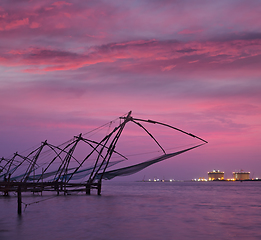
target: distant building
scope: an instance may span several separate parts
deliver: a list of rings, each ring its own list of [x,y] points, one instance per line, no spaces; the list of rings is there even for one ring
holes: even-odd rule
[[[213,170],[212,172],[208,172],[208,179],[209,181],[218,180],[224,180],[224,172],[222,172],[218,170]]]
[[[238,172],[233,172],[233,178],[236,180],[249,180],[250,179],[249,175],[250,177],[250,172],[245,172],[242,171]]]

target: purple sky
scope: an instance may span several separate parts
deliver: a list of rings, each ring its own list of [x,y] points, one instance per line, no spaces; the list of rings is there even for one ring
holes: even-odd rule
[[[65,141],[73,136],[99,126],[132,110],[134,117],[161,121],[195,134],[207,140],[208,144],[192,151],[153,166],[134,176],[133,179],[150,178],[156,177],[160,178],[189,179],[207,176],[207,172],[216,169],[225,171],[225,177],[232,177],[232,172],[241,169],[251,172],[250,177],[261,177],[261,20],[260,16],[261,4],[259,0],[201,1],[186,0],[124,1],[57,1],[2,0],[0,7],[0,155],[6,157],[40,143],[46,139],[51,143],[58,144]],[[177,140],[169,141],[167,135],[164,140],[175,147],[181,145]],[[127,136],[132,134],[131,131],[126,131]]]

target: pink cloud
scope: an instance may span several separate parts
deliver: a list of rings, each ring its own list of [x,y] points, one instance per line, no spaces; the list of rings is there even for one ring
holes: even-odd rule
[[[30,28],[39,28],[40,24],[36,22],[32,22],[30,26]]]
[[[23,26],[27,26],[29,23],[29,19],[27,18],[26,18],[19,20],[15,20],[11,22],[7,23],[7,22],[2,23],[0,26],[0,31],[7,30],[9,30],[17,28]]]
[[[222,65],[226,63],[232,63],[244,59],[255,57],[261,55],[261,40],[256,40],[234,40],[223,42],[215,42],[211,41],[203,42],[185,42],[187,43],[172,41],[158,41],[154,40],[146,41],[142,40],[136,41],[116,43],[99,46],[92,48],[86,53],[76,53],[67,51],[47,49],[40,49],[34,48],[23,50],[14,49],[9,51],[9,55],[5,53],[5,60],[0,62],[2,65],[11,66],[17,65],[24,66],[37,66],[47,71],[65,70],[72,69],[77,69],[85,66],[94,65],[98,63],[111,63],[123,60],[131,65],[135,61],[142,63],[151,63],[159,61],[163,71],[170,70],[179,66],[182,61],[182,66],[192,63],[201,64],[196,67],[207,65],[206,64]],[[204,65],[200,63],[204,60]],[[184,57],[188,58],[187,62]],[[170,61],[174,62],[171,65]]]
[[[176,65],[168,65],[170,66],[162,67],[162,71],[169,71],[176,67]]]
[[[203,32],[203,30],[201,29],[185,29],[177,33],[180,34],[182,35],[183,34],[194,34]]]
[[[65,5],[70,6],[73,4],[71,3],[70,3],[63,1],[57,1],[59,2],[55,2],[51,5],[57,6],[61,6]]]

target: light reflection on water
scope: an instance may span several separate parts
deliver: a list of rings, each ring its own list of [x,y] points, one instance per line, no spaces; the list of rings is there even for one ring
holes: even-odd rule
[[[62,195],[28,206],[21,217],[17,217],[17,197],[0,198],[1,213],[0,218],[0,240],[33,239],[49,240],[54,239],[123,239],[131,240],[136,239],[256,239],[261,239],[261,182],[174,182],[170,183],[152,182],[116,182],[104,181],[102,188],[102,196],[96,196],[96,191],[89,196],[83,194],[64,196]],[[41,196],[23,195],[23,202],[29,203],[46,199],[50,197],[45,194]]]

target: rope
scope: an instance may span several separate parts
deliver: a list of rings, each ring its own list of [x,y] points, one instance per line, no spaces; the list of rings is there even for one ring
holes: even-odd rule
[[[42,202],[56,197],[57,196],[52,196],[54,197],[51,197],[41,200],[29,203],[25,203],[23,202],[21,203],[25,205],[24,209],[24,213],[26,208],[28,208],[26,207],[32,205],[33,204]]]
[[[140,153],[132,154],[126,154],[126,157],[136,156],[149,154],[153,153],[157,153],[162,151],[160,150],[156,150],[152,151]],[[191,144],[193,143],[189,144],[188,144],[175,147],[164,149],[167,150],[171,150],[180,148],[187,147],[195,145],[196,144]]]

